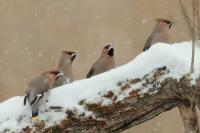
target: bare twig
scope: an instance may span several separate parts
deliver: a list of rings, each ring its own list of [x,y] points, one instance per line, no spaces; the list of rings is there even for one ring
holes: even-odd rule
[[[199,26],[200,22],[200,18],[199,14],[200,16],[199,7],[199,0],[192,0],[192,8],[193,16],[192,21],[190,18],[186,10],[186,8],[184,4],[183,0],[179,0],[179,1],[181,8],[183,14],[186,22],[189,29],[190,35],[192,39],[192,53],[191,62],[190,73],[193,73],[194,71],[195,54],[195,44],[196,44],[200,34]]]
[[[192,23],[191,19],[190,19],[188,14],[186,10],[186,6],[184,4],[183,0],[179,0],[180,6],[184,17],[188,27],[191,38],[193,35],[194,37],[193,33],[194,35],[193,30]]]

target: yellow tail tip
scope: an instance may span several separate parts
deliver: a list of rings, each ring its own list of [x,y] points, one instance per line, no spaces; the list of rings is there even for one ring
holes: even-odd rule
[[[38,116],[34,116],[33,118],[32,116],[32,121],[37,121],[38,120]]]

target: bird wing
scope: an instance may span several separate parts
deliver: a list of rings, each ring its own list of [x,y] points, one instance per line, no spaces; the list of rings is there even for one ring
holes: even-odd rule
[[[143,49],[143,51],[145,51],[149,49],[151,45],[153,38],[152,34],[147,40]]]
[[[31,101],[30,105],[36,104],[46,93],[46,91],[42,93],[36,95],[32,102]]]
[[[87,78],[89,78],[93,75],[94,71],[94,70],[93,66],[88,73],[87,76]]]
[[[36,79],[31,81],[29,85],[29,94],[27,98],[29,99],[30,106],[31,105],[36,104],[41,98],[42,100],[42,98],[47,92],[49,88],[49,85],[48,80],[44,79],[44,77],[38,77],[40,78],[36,78]]]
[[[25,94],[24,99],[24,107],[26,104],[27,96]]]
[[[89,72],[88,71],[87,78],[89,78],[93,75],[95,71],[95,67],[97,66],[98,61],[96,61],[93,65]],[[99,60],[99,59],[98,58],[98,60]]]
[[[28,89],[25,94],[24,99],[24,107],[26,104],[27,98],[28,98],[30,93],[30,89]]]

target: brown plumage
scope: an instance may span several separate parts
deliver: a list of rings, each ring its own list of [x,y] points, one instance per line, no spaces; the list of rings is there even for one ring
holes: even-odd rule
[[[43,73],[29,82],[28,84],[26,93],[24,99],[24,105],[26,105],[26,101],[28,101],[31,107],[32,111],[32,118],[36,118],[38,115],[38,110],[41,104],[44,104],[48,97],[49,89],[51,89],[56,79],[60,76],[61,72],[56,70],[52,70],[54,71],[48,71],[44,73]]]
[[[147,40],[143,49],[143,51],[147,50],[154,44],[158,42],[167,42],[165,43],[169,42],[169,31],[171,27],[174,22],[171,21],[167,19],[160,18],[155,20],[157,21],[157,22],[155,26],[154,27],[153,31]]]
[[[56,87],[66,84],[73,82],[72,64],[77,54],[77,52],[73,51],[63,51],[61,55],[59,63],[57,69],[58,70],[64,74],[57,79],[56,80],[53,87]]]
[[[115,68],[114,53],[114,49],[112,45],[108,45],[104,47],[102,51],[101,56],[99,58],[94,64],[87,75],[87,78],[90,78],[92,76],[108,71],[113,68]]]

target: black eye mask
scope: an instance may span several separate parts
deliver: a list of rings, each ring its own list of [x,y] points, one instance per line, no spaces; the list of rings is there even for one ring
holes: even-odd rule
[[[74,54],[74,52],[70,51],[63,51],[63,53],[70,55]]]
[[[169,30],[172,26],[173,22],[172,22],[168,20],[163,20],[163,22],[167,23],[169,26]]]

